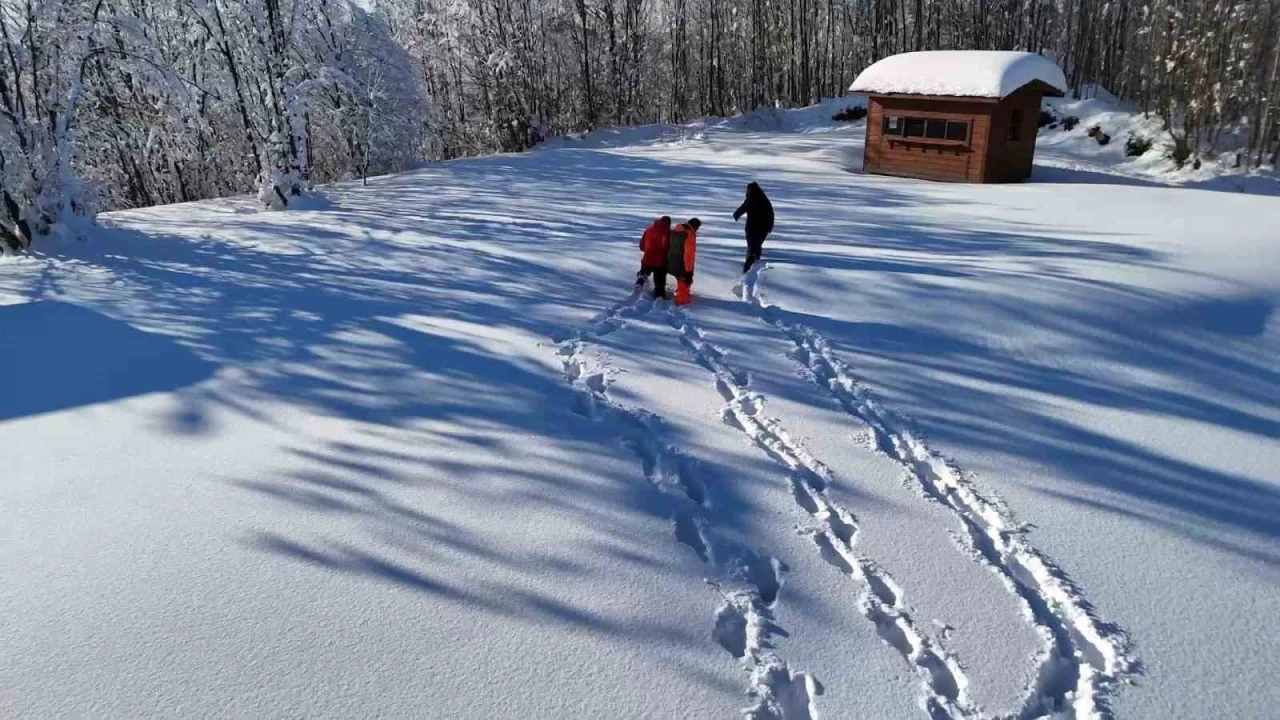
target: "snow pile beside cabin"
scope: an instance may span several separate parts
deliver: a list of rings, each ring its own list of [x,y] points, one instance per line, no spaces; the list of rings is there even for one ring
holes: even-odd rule
[[[1039,81],[1065,92],[1067,84],[1061,69],[1051,61],[1034,53],[1006,51],[925,51],[895,55],[876,62],[861,73],[850,88],[850,92],[881,94],[908,94],[944,96],[1002,98],[1030,83]]]
[[[1280,196],[1280,175],[1271,167],[1250,168],[1249,158],[1241,158],[1241,167],[1236,167],[1235,137],[1219,137],[1217,148],[1203,152],[1199,169],[1190,160],[1180,169],[1172,159],[1173,142],[1157,113],[1143,113],[1141,109],[1115,97],[1102,88],[1091,86],[1082,91],[1083,98],[1045,98],[1042,106],[1054,119],[1038,131],[1035,178],[1052,181],[1059,170],[1082,171],[1199,188]],[[1137,156],[1128,154],[1126,146],[1131,138],[1150,141],[1151,147]],[[1094,126],[1111,138],[1107,144],[1101,144],[1088,133]],[[1069,131],[1063,121],[1074,117],[1077,121]]]

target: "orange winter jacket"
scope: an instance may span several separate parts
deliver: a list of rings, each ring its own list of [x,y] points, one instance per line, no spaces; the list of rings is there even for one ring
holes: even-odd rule
[[[667,264],[668,240],[671,228],[669,219],[665,220],[659,218],[645,230],[639,244],[639,248],[643,251],[642,266],[662,268]]]
[[[693,274],[696,260],[696,231],[682,222],[671,229],[667,259],[667,271],[678,278]]]

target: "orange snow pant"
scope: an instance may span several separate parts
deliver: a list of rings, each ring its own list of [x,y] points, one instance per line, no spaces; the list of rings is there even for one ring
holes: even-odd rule
[[[690,303],[691,280],[683,278],[678,278],[676,290],[673,301],[675,305],[684,305]]]

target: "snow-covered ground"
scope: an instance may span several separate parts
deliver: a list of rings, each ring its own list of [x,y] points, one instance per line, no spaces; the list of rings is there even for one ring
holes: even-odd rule
[[[1273,717],[1280,695],[1273,676],[1280,625],[1280,323],[1280,201],[1272,197],[1165,187],[1096,169],[1053,138],[1032,182],[1015,186],[946,185],[857,174],[862,128],[829,122],[831,108],[595,135],[525,154],[459,161],[329,191],[327,208],[285,213],[256,213],[245,199],[113,213],[88,243],[62,245],[56,257],[0,259],[0,342],[9,368],[0,393],[0,717],[250,716],[558,717],[818,717]],[[683,310],[629,294],[641,228],[657,213],[704,219],[694,303]],[[730,218],[747,180],[758,179],[779,211],[764,269],[740,278],[741,230]]]

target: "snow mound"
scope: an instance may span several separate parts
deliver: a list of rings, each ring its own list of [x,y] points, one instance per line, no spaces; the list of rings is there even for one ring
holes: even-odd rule
[[[850,92],[869,93],[893,93],[950,96],[1002,98],[1035,81],[1040,81],[1064,93],[1068,87],[1061,69],[1054,62],[1034,53],[1006,51],[925,51],[894,55],[874,63],[859,75],[850,88]]]
[[[852,107],[866,107],[865,97],[845,96],[825,99],[815,104],[800,108],[782,109],[765,106],[749,112],[722,119],[711,118],[698,121],[699,125],[712,129],[740,132],[779,132],[806,133],[831,131],[847,124],[833,119],[834,114]]]
[[[1216,148],[1204,148],[1198,158],[1191,158],[1179,169],[1172,159],[1173,141],[1157,114],[1147,113],[1099,88],[1091,86],[1084,89],[1083,97],[1045,98],[1046,124],[1038,130],[1035,179],[1050,181],[1064,177],[1063,170],[1070,176],[1104,182],[1111,178],[1122,177],[1137,183],[1150,182],[1202,189],[1274,196],[1280,196],[1280,176],[1273,167],[1255,167],[1238,137],[1228,132],[1217,138]],[[1089,133],[1095,128],[1110,140],[1104,144]],[[1130,149],[1130,141],[1149,144],[1145,149]]]
[[[800,108],[784,109],[767,106],[726,117],[705,117],[678,124],[655,124],[597,129],[587,132],[551,138],[537,146],[537,150],[574,149],[599,149],[653,146],[684,146],[691,142],[705,141],[707,132],[748,133],[806,133],[827,132],[854,125],[853,123],[834,121],[832,116],[842,110],[853,107],[866,107],[865,97],[845,96],[825,99],[816,104]]]

